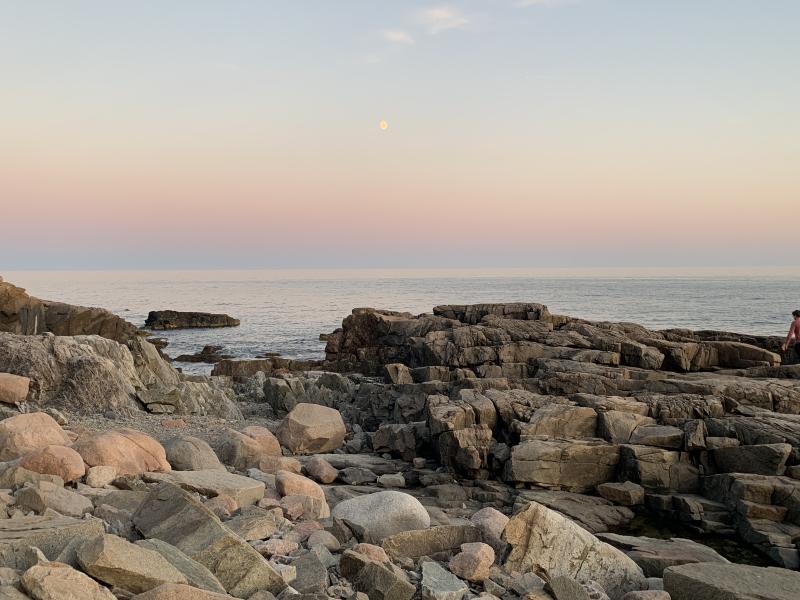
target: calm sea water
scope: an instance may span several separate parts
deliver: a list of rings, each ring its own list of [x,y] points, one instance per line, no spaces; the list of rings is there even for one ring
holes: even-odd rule
[[[173,271],[0,272],[6,280],[26,288],[35,297],[84,305],[104,307],[140,326],[150,310],[168,309],[224,312],[242,320],[240,328],[157,332],[170,340],[168,354],[194,353],[207,344],[221,344],[234,356],[249,357],[272,350],[291,358],[322,358],[324,343],[317,341],[320,333],[332,331],[353,308],[368,306],[421,313],[429,312],[436,304],[521,301],[544,302],[552,312],[589,318],[638,322],[652,328],[681,327],[725,330],[757,334],[785,334],[794,309],[800,308],[800,268],[652,269],[619,269],[355,270]],[[203,370],[202,366],[185,365],[190,371]]]

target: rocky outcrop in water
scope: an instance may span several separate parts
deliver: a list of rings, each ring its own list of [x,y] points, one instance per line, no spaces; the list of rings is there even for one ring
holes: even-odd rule
[[[154,330],[168,330],[192,328],[206,328],[233,327],[241,325],[239,320],[224,314],[217,314],[201,312],[185,312],[179,311],[166,310],[162,311],[150,311],[145,322],[145,327]]]

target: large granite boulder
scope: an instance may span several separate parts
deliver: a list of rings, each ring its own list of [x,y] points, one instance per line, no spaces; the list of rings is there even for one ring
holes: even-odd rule
[[[258,467],[259,463],[272,457],[281,457],[281,449],[277,438],[266,428],[258,426],[247,426],[240,432],[228,429],[218,449],[218,455],[224,463],[240,470]]]
[[[186,577],[159,553],[127,541],[115,535],[106,534],[84,543],[77,549],[77,560],[84,571],[93,577],[113,587],[127,590],[134,593],[144,592],[165,583],[187,583]]]
[[[19,465],[24,468],[35,473],[55,475],[60,477],[64,482],[73,482],[84,476],[87,471],[82,457],[72,448],[60,445],[49,445],[37,449],[27,454],[20,460]]]
[[[98,466],[113,466],[119,475],[137,475],[147,472],[165,472],[170,471],[171,467],[166,458],[166,452],[160,443],[145,433],[133,429],[123,428],[116,430],[110,430],[99,434],[85,433],[76,440],[74,448],[81,456],[86,464],[91,467]]]
[[[346,434],[346,429],[340,413],[335,409],[314,404],[300,403],[286,416],[279,427],[277,435],[281,444],[295,454],[311,454],[328,452],[339,448],[343,442]]]
[[[51,416],[43,412],[36,412],[17,415],[0,421],[0,460],[6,461],[18,458],[30,452],[53,445],[60,446],[71,445],[72,439]]]
[[[206,441],[192,436],[177,436],[164,441],[164,446],[167,460],[173,469],[181,471],[212,470],[226,470],[220,462],[216,454]]]
[[[631,536],[609,533],[601,533],[597,536],[602,540],[622,550],[641,567],[646,577],[662,577],[665,568],[672,566],[693,563],[728,563],[729,561],[711,548],[694,541],[680,538],[664,539]]]
[[[408,494],[396,491],[383,491],[364,495],[342,501],[333,508],[331,515],[334,519],[341,519],[352,524],[362,532],[362,540],[372,543],[379,543],[385,538],[404,531],[428,528],[431,524],[429,515],[419,500]]]
[[[154,330],[169,330],[189,328],[205,328],[234,327],[240,324],[239,320],[224,314],[219,314],[199,312],[163,310],[164,311],[150,311],[145,322],[145,327]]]
[[[160,539],[178,548],[188,556],[207,567],[231,595],[241,598],[246,598],[263,589],[276,594],[282,591],[286,585],[279,573],[251,546],[224,526],[216,516],[189,493],[172,484],[162,483],[151,492],[132,517],[137,528],[145,537]]]
[[[116,596],[108,589],[100,585],[92,578],[66,564],[58,562],[48,562],[33,565],[21,575],[20,581],[22,588],[33,598],[37,600],[76,599],[87,600],[116,600]]]
[[[531,502],[524,510],[512,517],[505,529],[504,538],[510,544],[511,549],[505,563],[506,568],[520,572],[537,571],[549,578],[560,576],[572,577],[582,583],[593,581],[599,583],[612,600],[619,600],[626,592],[646,589],[647,585],[641,568],[622,552],[603,542],[579,526],[557,513],[535,502]]]
[[[4,373],[0,372],[0,403],[16,405],[24,403],[27,399],[30,386],[30,378],[8,373]]]

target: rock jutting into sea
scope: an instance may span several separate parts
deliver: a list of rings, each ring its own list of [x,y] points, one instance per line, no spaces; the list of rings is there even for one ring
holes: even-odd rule
[[[186,312],[167,310],[162,311],[150,311],[145,322],[145,328],[153,330],[168,330],[194,328],[206,328],[235,327],[240,325],[240,321],[226,314],[217,314],[201,312]]]
[[[0,283],[0,490],[0,598],[281,599],[592,600],[797,600],[800,582],[800,366],[783,364],[773,338],[675,329],[655,331],[630,323],[597,322],[553,314],[542,304],[524,303],[440,306],[425,315],[356,308],[327,339],[326,358],[314,361],[277,357],[220,360],[209,377],[175,371],[139,329],[107,311],[38,300],[9,283]],[[643,522],[660,535],[636,535]]]

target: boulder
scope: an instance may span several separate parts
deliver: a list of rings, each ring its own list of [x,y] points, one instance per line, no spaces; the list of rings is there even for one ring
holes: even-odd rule
[[[15,459],[37,449],[53,445],[65,446],[71,444],[72,440],[51,416],[43,412],[37,412],[17,415],[0,421],[0,461],[6,461]]]
[[[234,597],[223,593],[218,593],[183,584],[163,584],[159,586],[141,594],[134,595],[133,600],[233,600]],[[249,597],[256,600],[258,594]]]
[[[368,562],[355,578],[353,585],[356,590],[367,594],[369,600],[410,600],[416,592],[416,587],[408,581],[407,577],[403,571],[399,569],[373,562]]]
[[[86,464],[90,466],[111,466],[116,468],[118,475],[137,475],[147,472],[167,472],[172,470],[166,458],[166,452],[161,444],[148,435],[133,429],[124,428],[96,434],[87,433],[79,437],[74,446],[75,450],[80,454]]]
[[[220,470],[201,470],[197,471],[175,471],[167,473],[150,473],[144,474],[145,480],[151,482],[170,482],[187,490],[211,497],[224,496],[231,498],[239,507],[248,506],[256,503],[264,497],[265,484],[254,479]]]
[[[531,502],[526,508],[512,517],[505,529],[504,538],[512,546],[505,563],[506,568],[522,572],[538,571],[550,578],[558,576],[572,577],[582,583],[597,581],[606,591],[612,600],[619,600],[626,592],[646,589],[646,581],[641,569],[625,554],[600,540],[576,524],[557,513],[535,502]]]
[[[502,538],[503,532],[510,518],[493,507],[486,507],[477,511],[470,517],[470,521],[481,533],[482,541],[490,545],[497,552],[502,551],[506,545]]]
[[[0,403],[16,405],[24,403],[27,399],[28,394],[31,381],[29,378],[9,373],[0,373]]]
[[[0,519],[0,564],[21,570],[28,565],[24,555],[29,546],[39,548],[49,560],[56,560],[70,545],[104,534],[104,526],[101,520],[93,518],[82,519],[50,514],[43,516],[27,516],[10,519]]]
[[[417,529],[396,533],[383,539],[382,546],[389,555],[396,557],[418,558],[424,556],[430,556],[440,553],[449,553],[455,551],[463,545],[481,541],[481,533],[478,529],[470,525],[441,525],[421,529]]]
[[[282,470],[297,474],[302,474],[302,465],[299,460],[293,457],[275,456],[270,456],[270,457],[260,460],[256,468],[263,473],[273,475]]]
[[[430,516],[420,502],[412,496],[399,491],[382,491],[345,500],[336,505],[330,515],[335,519],[341,519],[354,525],[363,531],[363,541],[380,543],[383,539],[400,532],[428,528],[430,524]]]
[[[275,478],[277,491],[282,496],[304,496],[312,498],[319,503],[318,515],[313,516],[306,513],[304,516],[315,519],[329,517],[331,513],[326,500],[324,492],[320,486],[310,479],[300,475],[286,471],[278,471]]]
[[[32,566],[21,576],[20,581],[24,590],[35,600],[70,600],[74,599],[87,600],[116,600],[115,596],[107,589],[99,585],[95,580],[65,564],[57,562],[49,562]]]
[[[432,561],[427,561],[422,564],[421,597],[424,600],[461,600],[469,591],[469,587],[457,577],[442,567],[439,563]]]
[[[34,511],[38,514],[43,514],[48,508],[62,515],[76,517],[81,517],[85,514],[91,513],[94,507],[91,500],[80,494],[48,481],[41,481],[35,484],[23,487],[15,493],[16,505],[21,509]]]
[[[245,470],[249,468],[257,467],[260,461],[273,457],[281,456],[280,444],[274,435],[267,429],[259,426],[250,426],[239,432],[231,429],[227,430],[226,435],[220,446],[218,451],[220,459],[226,464],[230,465],[239,470]]]
[[[307,462],[305,468],[308,475],[317,482],[324,484],[329,484],[336,480],[339,471],[333,467],[330,463],[320,456],[315,455]]]
[[[77,560],[84,571],[93,577],[113,587],[127,590],[134,593],[141,593],[165,583],[187,583],[186,577],[159,553],[127,541],[115,535],[106,534],[84,543],[77,551]]]
[[[161,311],[150,311],[145,322],[145,327],[154,330],[169,330],[189,328],[205,328],[234,327],[240,324],[239,320],[224,314],[218,314],[201,312],[183,311],[163,310]]]
[[[449,569],[454,575],[471,582],[482,582],[488,578],[495,559],[495,553],[491,546],[481,542],[474,542],[472,543],[465,543],[460,546],[461,552],[452,558],[449,563]]]
[[[664,572],[664,590],[669,593],[672,600],[796,600],[800,589],[800,573],[784,569],[771,567],[767,568],[746,565],[713,563],[698,563],[669,567]]]
[[[133,516],[135,525],[145,537],[159,539],[176,547],[191,558],[207,567],[231,596],[246,598],[263,588],[277,595],[287,586],[278,572],[252,547],[225,527],[218,518],[187,492],[169,483],[162,483],[151,492]]]
[[[312,454],[328,452],[339,448],[344,440],[346,433],[345,426],[340,413],[335,409],[313,404],[299,403],[283,420],[278,430],[278,438],[281,444],[295,454]]]
[[[69,447],[57,445],[49,445],[35,450],[25,455],[20,461],[20,466],[35,473],[57,475],[66,482],[76,481],[85,475],[86,470],[83,459],[76,451]]]
[[[115,467],[107,466],[98,466],[94,467],[90,467],[86,473],[86,485],[95,488],[103,488],[113,483],[113,482],[117,477],[117,471]]]
[[[211,470],[225,470],[210,445],[205,441],[199,438],[191,436],[181,436],[168,439],[164,444],[167,460],[173,469],[180,471]]]
[[[597,486],[597,491],[600,496],[607,500],[623,506],[635,506],[644,504],[645,496],[645,491],[642,486],[632,482],[628,481],[619,483],[614,482],[604,483]]]

